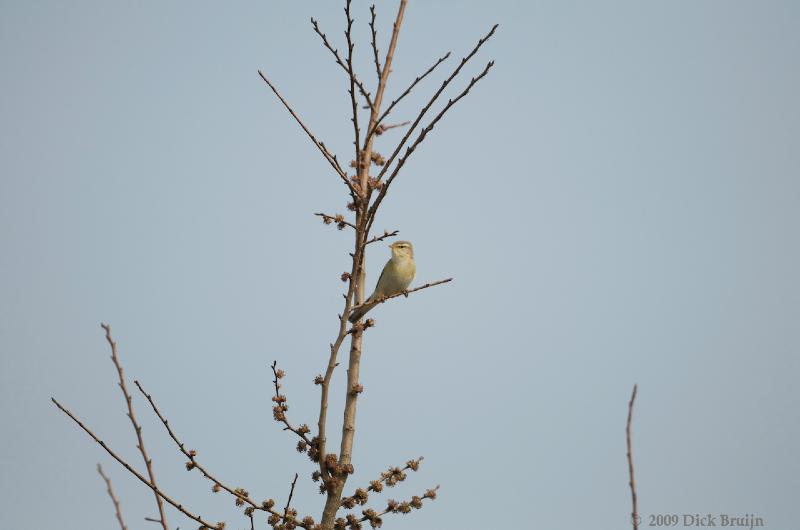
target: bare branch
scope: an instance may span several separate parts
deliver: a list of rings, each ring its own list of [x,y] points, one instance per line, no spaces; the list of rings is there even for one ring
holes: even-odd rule
[[[637,392],[637,385],[635,384],[633,388],[630,400],[628,406],[628,412],[626,429],[627,456],[629,472],[629,484],[631,492],[632,502],[631,522],[633,526],[633,530],[638,530],[639,520],[637,501],[637,496],[634,475],[634,468],[632,452],[632,448],[631,429],[634,403]]]
[[[195,468],[201,472],[204,477],[213,482],[216,487],[223,489],[232,495],[237,499],[237,506],[246,503],[257,509],[262,509],[262,507],[249,497],[247,491],[242,488],[232,488],[226,485],[214,476],[204,467],[196,459],[197,452],[193,449],[189,450],[185,449],[185,444],[181,442],[170,426],[168,421],[162,414],[156,405],[151,395],[146,392],[138,381],[133,381],[138,389],[150,404],[153,410],[166,429],[169,435],[178,447],[182,454],[190,460],[186,464],[186,468],[190,471]],[[272,512],[271,510],[264,510]]]
[[[375,236],[370,239],[365,243],[368,245],[377,242],[382,241],[390,237],[396,237],[399,233],[398,229],[391,232],[384,231],[383,235],[379,236]]]
[[[107,492],[113,503],[115,510],[116,517],[121,528],[121,530],[128,530],[125,524],[121,513],[120,504],[113,490],[111,480],[107,477],[103,471],[102,467],[98,462],[97,466],[97,470],[100,475],[106,483]]]
[[[221,522],[214,524],[204,520],[201,516],[194,514],[186,509],[179,503],[168,496],[155,485],[137,471],[129,464],[108,447],[106,443],[98,437],[71,412],[59,403],[54,397],[50,400],[63,412],[68,416],[112,457],[147,486],[162,499],[188,517],[204,526],[214,530],[223,530],[226,524]]]
[[[298,478],[298,474],[296,473],[292,482],[290,491],[284,511],[284,520],[285,520],[290,508],[291,502],[294,492],[296,483]]]
[[[157,485],[152,464],[152,460],[147,453],[142,435],[142,429],[136,419],[131,397],[127,390],[123,369],[118,358],[116,344],[111,335],[111,326],[105,323],[100,323],[105,332],[105,337],[111,349],[111,358],[117,371],[119,382],[119,386],[125,399],[128,412],[128,416],[131,422],[137,438],[137,446],[144,460],[150,482],[155,486]],[[166,521],[163,503],[160,497],[156,493],[155,498],[159,513],[160,523],[164,530],[168,530],[168,526]]]
[[[463,58],[457,67],[434,94],[428,102],[419,113],[411,127],[397,147],[384,168],[378,176],[379,180],[384,175],[390,165],[404,145],[416,127],[433,104],[454,78],[459,74],[461,70],[478,51],[487,40],[491,39],[499,24],[495,24],[487,34],[482,38],[478,42],[471,52]]]
[[[360,131],[358,121],[358,106],[355,93],[355,75],[353,67],[353,56],[354,44],[352,40],[352,29],[353,21],[350,10],[351,6],[351,0],[346,0],[345,7],[345,12],[347,20],[347,24],[345,33],[348,47],[347,62],[347,70],[349,75],[350,83],[349,91],[351,99],[352,113],[352,121],[354,129],[354,134],[355,138],[354,142],[355,156],[356,161],[361,161]]]
[[[380,180],[386,173],[395,159],[427,112],[452,80],[459,74],[461,70],[467,63],[478,51],[484,43],[492,37],[498,26],[496,23],[485,36],[481,38],[473,49],[467,56],[462,59],[460,63],[447,79],[443,83],[420,112],[376,178]],[[376,200],[370,208],[369,221],[368,228],[374,223],[375,214],[379,205],[386,193],[386,189],[384,186]],[[467,92],[465,92],[454,101],[449,104],[448,108]],[[477,81],[473,80],[467,90]],[[485,75],[486,71],[482,75],[477,78],[479,79]],[[410,154],[407,150],[405,158]],[[392,175],[396,175],[395,171]]]
[[[325,224],[335,223],[340,230],[347,226],[356,229],[355,225],[345,220],[342,214],[331,215],[323,213],[314,213],[315,217],[316,216],[322,217]]]
[[[370,8],[371,15],[370,26],[372,38],[371,41],[373,51],[374,61],[376,69],[377,78],[380,82],[382,72],[377,44],[377,33],[375,24],[376,18],[376,11],[374,3]]]
[[[389,177],[384,183],[370,210],[373,216],[385,196],[389,187],[398,174],[400,170],[417,147],[426,137],[429,132],[434,128],[436,124],[453,105],[467,95],[473,86],[484,77],[488,74],[489,70],[494,66],[494,61],[490,61],[479,75],[472,78],[467,87],[456,97],[449,100],[447,104],[428,125],[421,130],[417,138],[412,145],[407,148],[405,153],[398,161],[394,169]]]
[[[337,157],[328,151],[323,142],[319,141],[302,121],[288,103],[282,96],[268,78],[258,69],[258,74],[262,79],[271,89],[291,115],[323,155],[343,181],[348,187],[351,193],[355,193],[353,186],[345,172],[338,163]]]
[[[380,125],[398,103],[410,93],[415,86],[431,73],[443,62],[448,59],[452,52],[448,51],[445,55],[440,58],[427,70],[413,81],[409,87],[394,100],[391,103],[381,115],[376,124],[374,131],[375,134],[381,134]],[[392,127],[386,127],[385,130]]]
[[[405,121],[400,123],[395,124],[387,125],[382,124],[378,125],[374,133],[379,136],[389,130],[396,128],[402,127],[412,122],[408,121]],[[385,166],[385,160],[384,163]]]
[[[337,64],[350,76],[349,70],[347,66],[340,56],[337,49],[333,48],[333,47],[328,40],[326,34],[322,32],[317,21],[312,16],[311,22],[315,32],[320,36],[324,45],[333,55]],[[367,91],[362,82],[355,75],[351,78],[366,101],[369,108],[373,108],[373,102],[371,98],[371,94]]]
[[[411,289],[406,290],[401,292],[386,296],[370,301],[369,304],[376,304],[383,303],[391,299],[401,296],[407,296],[412,293],[428,288],[450,282],[454,279],[452,278],[447,278],[447,279],[436,281]],[[365,303],[353,306],[352,310],[355,310],[367,304]]]

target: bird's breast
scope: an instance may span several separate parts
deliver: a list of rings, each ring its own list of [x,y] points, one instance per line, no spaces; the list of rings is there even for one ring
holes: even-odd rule
[[[386,266],[386,270],[381,279],[381,289],[383,295],[389,295],[398,293],[406,289],[411,283],[415,277],[416,269],[414,261],[409,259],[391,259]]]

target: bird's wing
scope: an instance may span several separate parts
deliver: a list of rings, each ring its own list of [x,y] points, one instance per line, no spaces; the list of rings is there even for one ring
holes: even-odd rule
[[[373,293],[369,298],[376,298],[380,297],[385,296],[386,285],[385,284],[387,280],[385,277],[389,268],[391,263],[391,258],[385,265],[377,282]]]

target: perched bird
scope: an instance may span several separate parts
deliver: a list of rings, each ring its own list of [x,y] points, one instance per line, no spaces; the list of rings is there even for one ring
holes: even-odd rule
[[[397,241],[390,245],[392,256],[383,269],[374,291],[365,302],[353,311],[349,317],[349,322],[354,323],[360,319],[377,304],[379,300],[385,297],[400,293],[407,289],[415,277],[416,271],[412,244],[407,241]]]

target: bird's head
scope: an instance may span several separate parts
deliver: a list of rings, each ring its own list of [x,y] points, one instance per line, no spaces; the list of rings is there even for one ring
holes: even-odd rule
[[[413,247],[411,243],[407,241],[398,241],[389,245],[391,249],[393,257],[413,258]]]

